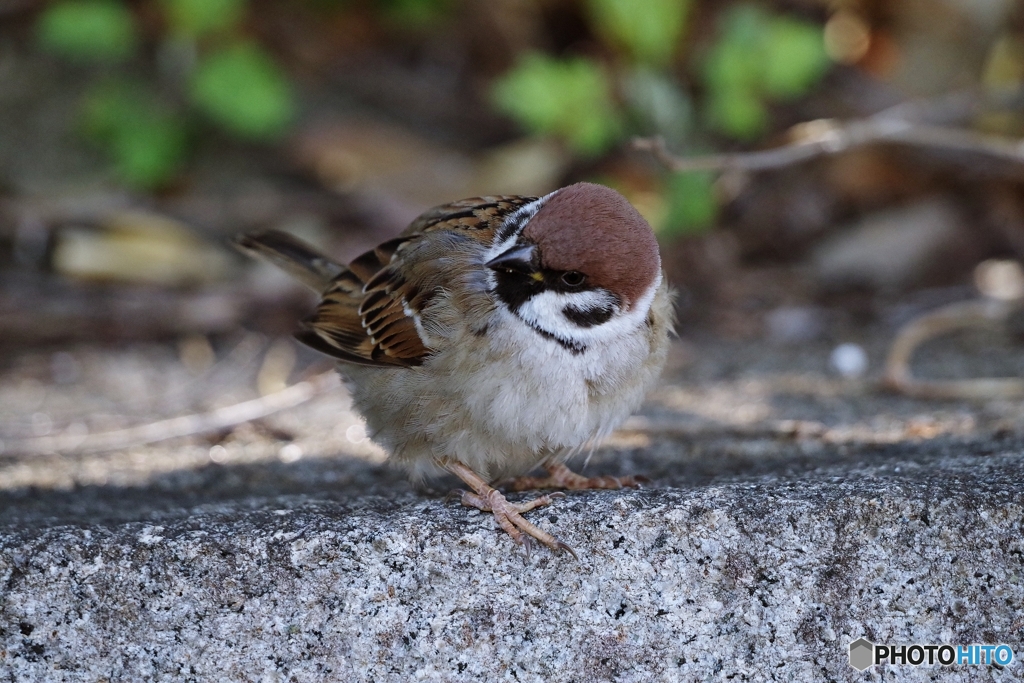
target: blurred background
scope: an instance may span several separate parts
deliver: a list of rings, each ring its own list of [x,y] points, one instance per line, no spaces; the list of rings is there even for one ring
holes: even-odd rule
[[[234,232],[273,228],[291,231],[346,261],[395,234],[420,212],[438,203],[481,194],[542,194],[580,179],[604,183],[626,194],[655,227],[678,298],[680,342],[667,375],[699,381],[730,376],[745,357],[753,364],[770,348],[782,365],[847,379],[877,378],[888,346],[899,327],[936,308],[985,295],[1016,302],[1024,293],[1018,261],[1024,254],[1024,9],[1016,0],[427,0],[0,0],[0,434],[3,487],[104,483],[135,468],[130,452],[116,465],[45,467],[47,453],[86,451],[92,437],[121,430],[119,449],[178,434],[189,436],[174,465],[244,460],[265,452],[288,463],[317,448],[372,451],[356,417],[323,408],[329,440],[296,447],[295,435],[315,430],[310,419],[237,425],[226,417],[141,434],[127,429],[249,402],[254,414],[274,407],[258,403],[329,369],[331,363],[291,342],[289,334],[314,301],[279,272],[244,260],[225,245]],[[929,369],[954,376],[965,352],[976,359],[968,374],[1021,375],[1020,335],[1012,333],[940,354]],[[827,351],[809,361],[804,348]],[[699,363],[718,352],[714,369]]]

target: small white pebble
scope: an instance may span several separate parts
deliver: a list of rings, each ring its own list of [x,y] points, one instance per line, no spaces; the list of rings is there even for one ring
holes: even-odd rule
[[[226,448],[220,445],[215,445],[209,449],[209,456],[210,460],[216,463],[220,463],[226,461],[228,456],[228,453]]]
[[[855,343],[842,343],[832,351],[830,358],[830,364],[839,374],[846,378],[858,378],[864,375],[868,368],[868,356],[862,347]]]
[[[280,461],[284,463],[292,463],[297,461],[302,458],[303,454],[302,448],[296,444],[292,443],[281,448],[278,454]]]
[[[974,275],[975,284],[981,293],[988,297],[1004,301],[1012,301],[1024,298],[1024,269],[1018,261],[991,259],[982,262],[975,268]]]

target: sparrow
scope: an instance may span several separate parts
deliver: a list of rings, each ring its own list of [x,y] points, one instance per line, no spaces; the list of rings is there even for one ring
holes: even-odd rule
[[[511,488],[616,488],[638,484],[637,477],[584,477],[569,470],[563,461],[611,433],[639,405],[665,365],[673,323],[672,302],[654,232],[636,209],[618,192],[600,185],[579,182],[541,197],[489,196],[461,200],[426,211],[397,236],[343,265],[293,237],[276,231],[238,236],[239,249],[280,266],[321,295],[320,304],[295,335],[299,341],[334,358],[373,439],[415,478],[444,470],[460,478],[471,490],[460,492],[462,505],[493,513],[498,525],[529,552],[532,538],[557,551],[575,551],[522,516],[525,512],[552,503],[560,492],[517,503],[510,502],[491,483],[544,466],[548,477],[516,479]]]

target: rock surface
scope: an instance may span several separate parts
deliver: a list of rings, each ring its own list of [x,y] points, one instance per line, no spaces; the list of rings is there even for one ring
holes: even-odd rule
[[[586,472],[644,472],[656,482],[643,490],[574,493],[529,516],[575,548],[580,560],[539,549],[526,558],[487,516],[441,500],[443,491],[421,492],[369,458],[340,457],[336,448],[300,440],[290,452],[274,435],[249,434],[212,447],[197,440],[103,456],[47,457],[0,462],[0,482],[71,481],[70,487],[10,484],[0,489],[0,681],[167,680],[363,681],[1020,680],[1022,666],[879,666],[859,674],[847,664],[847,645],[862,636],[876,643],[1007,644],[1024,655],[1024,451],[1017,404],[931,405],[882,396],[857,384],[770,374],[733,376],[698,365],[654,395],[642,418],[596,453]],[[301,425],[344,420],[342,398],[298,410]],[[724,348],[721,357],[755,370],[758,364]],[[151,472],[138,480],[122,473],[133,467]],[[813,356],[826,368],[828,347]]]

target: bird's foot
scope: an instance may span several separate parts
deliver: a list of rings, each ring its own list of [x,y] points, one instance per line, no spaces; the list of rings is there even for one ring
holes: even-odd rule
[[[465,506],[492,513],[499,526],[510,535],[517,544],[523,545],[529,556],[533,539],[539,541],[551,549],[557,551],[565,550],[578,559],[573,549],[569,546],[525,519],[521,513],[550,504],[556,497],[564,497],[564,493],[547,494],[522,503],[513,503],[507,500],[503,494],[492,487],[485,494],[479,494],[467,491],[462,494],[461,503]]]
[[[507,481],[504,486],[513,491],[519,491],[552,488],[570,490],[601,489],[619,489],[629,487],[637,487],[650,481],[647,477],[633,475],[620,477],[611,476],[587,477],[575,473],[563,464],[556,464],[543,466],[548,473],[548,477],[520,477]]]
[[[513,503],[507,500],[503,494],[489,485],[473,471],[461,463],[455,462],[447,462],[442,465],[470,486],[474,491],[461,491],[461,503],[465,506],[492,513],[499,526],[519,545],[523,546],[529,556],[533,540],[537,540],[554,551],[566,551],[578,559],[573,548],[525,519],[521,514],[552,503],[555,498],[564,497],[561,493],[546,494],[537,498],[520,503]]]

